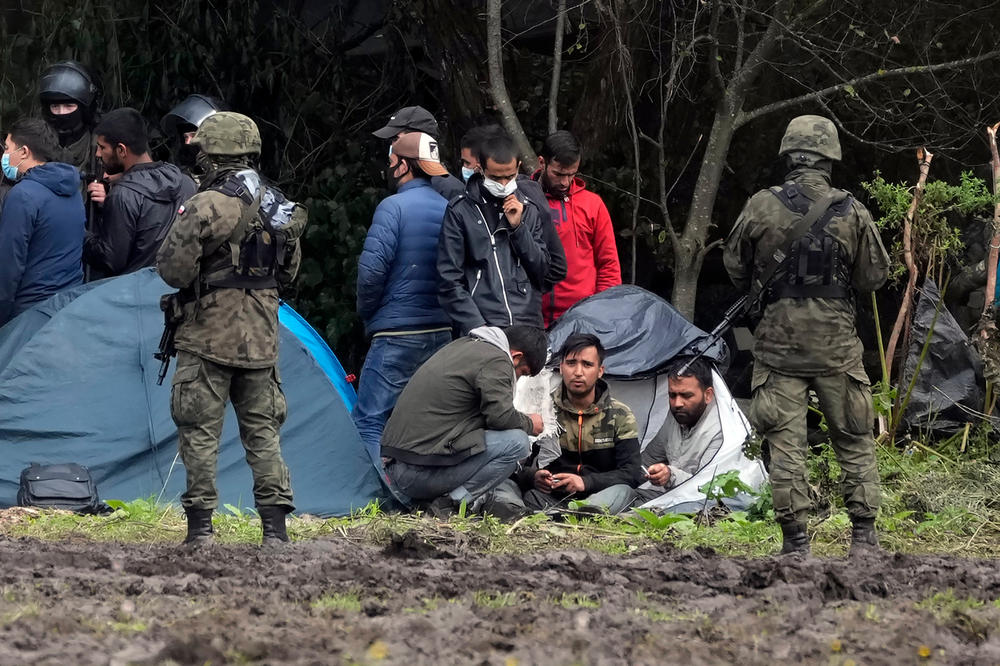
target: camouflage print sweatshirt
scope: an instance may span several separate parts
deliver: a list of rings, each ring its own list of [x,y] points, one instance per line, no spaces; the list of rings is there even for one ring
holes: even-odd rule
[[[617,484],[624,484],[634,487],[643,481],[637,427],[633,413],[626,405],[611,397],[609,388],[605,380],[598,380],[596,401],[584,410],[577,409],[566,394],[562,384],[552,393],[561,430],[560,441],[561,456],[544,467],[553,473],[570,473],[579,475],[583,480],[586,494],[591,494]]]
[[[202,296],[199,301],[184,305],[185,319],[176,332],[175,347],[223,365],[252,369],[273,366],[277,360],[278,313],[279,299],[277,289],[243,289],[217,288]],[[164,281],[171,286],[182,289],[191,287],[198,281],[201,268],[228,240],[239,221],[244,205],[239,199],[213,190],[203,189],[184,204],[157,253],[157,268]],[[287,270],[290,277],[295,276],[301,254],[296,246],[292,265]]]
[[[855,330],[855,306],[853,298],[782,298],[768,303],[755,332],[754,358],[757,362],[788,375],[797,376],[830,375],[861,365],[862,345]],[[741,290],[748,290],[753,277],[765,267],[776,249],[785,248],[785,233],[803,217],[791,211],[770,190],[761,190],[747,202],[726,241],[724,256],[725,266],[734,284]],[[843,245],[850,262],[851,288],[860,291],[874,291],[887,280],[889,259],[869,211],[860,203],[850,197],[834,207],[835,213],[825,230]],[[797,184],[809,200],[815,201],[831,191],[829,175],[822,170],[802,167],[790,173],[787,180]]]

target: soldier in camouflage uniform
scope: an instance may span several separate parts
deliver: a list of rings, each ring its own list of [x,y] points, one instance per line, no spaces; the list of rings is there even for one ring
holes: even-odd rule
[[[296,233],[282,242],[284,252],[274,260],[277,268],[269,274],[234,265],[242,260],[241,243],[249,242],[255,221],[281,195],[262,185],[259,175],[249,167],[249,160],[260,153],[261,141],[257,126],[246,116],[227,112],[214,114],[203,122],[193,140],[210,159],[213,167],[201,183],[200,191],[184,204],[157,254],[157,267],[165,282],[181,289],[184,317],[176,332],[177,364],[173,379],[171,412],[178,429],[179,449],[187,474],[187,489],[180,499],[187,515],[188,533],[185,543],[198,545],[212,541],[211,515],[219,502],[215,482],[218,449],[226,402],[231,398],[254,479],[253,494],[262,522],[264,544],[288,542],[284,516],[293,510],[289,473],[280,453],[279,430],[287,415],[277,367],[279,287],[293,280],[301,260]],[[284,222],[304,219],[304,210],[285,201]]]
[[[779,150],[791,169],[783,185],[758,192],[747,202],[726,242],[724,261],[734,285],[746,291],[760,278],[776,252],[791,247],[762,298],[763,315],[756,329],[750,421],[770,446],[774,510],[783,532],[782,553],[809,552],[805,521],[811,505],[806,463],[807,451],[806,418],[810,389],[816,392],[842,472],[842,491],[853,525],[851,554],[878,548],[874,522],[880,502],[880,485],[872,437],[873,410],[868,378],[862,363],[862,346],[855,329],[855,291],[873,291],[887,280],[889,258],[868,210],[847,193],[830,187],[831,162],[842,157],[834,123],[820,116],[800,116],[790,121]],[[811,204],[833,193],[833,202],[807,233],[790,245],[786,233],[807,214]]]
[[[625,404],[613,398],[603,375],[604,349],[597,336],[578,333],[569,336],[560,351],[562,383],[552,393],[560,428],[558,457],[540,468],[530,467],[519,474],[518,481],[522,486],[532,485],[523,495],[523,506],[532,510],[542,510],[573,500],[586,499],[588,504],[611,513],[617,513],[628,507],[635,498],[634,488],[643,481],[637,424],[632,412]],[[510,493],[502,490],[498,495],[497,503],[511,502]]]

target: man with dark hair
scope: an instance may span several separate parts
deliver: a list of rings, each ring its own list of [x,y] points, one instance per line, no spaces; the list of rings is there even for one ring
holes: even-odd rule
[[[431,136],[435,141],[440,142],[440,131],[437,121],[431,113],[421,106],[412,106],[399,109],[392,115],[386,125],[372,133],[376,137],[394,142],[402,135],[411,132],[422,132]],[[430,180],[432,187],[448,201],[464,191],[463,182],[445,171],[444,174],[432,176]]]
[[[547,338],[544,330],[526,325],[501,328],[483,326],[441,348],[416,371],[403,390],[383,434],[381,449],[385,464],[385,481],[406,504],[417,501],[434,512],[448,513],[463,501],[473,510],[478,510],[485,495],[513,472],[518,462],[529,454],[528,434],[538,435],[543,427],[541,415],[518,412],[512,404],[516,377],[538,374],[544,366],[547,350]]]
[[[361,374],[358,397],[352,414],[362,440],[377,457],[383,429],[400,393],[417,368],[439,348],[451,341],[451,322],[437,301],[437,273],[435,269],[438,236],[447,201],[431,187],[429,178],[446,172],[439,160],[437,142],[427,133],[413,132],[402,135],[393,145],[387,171],[390,188],[397,193],[383,200],[376,209],[358,264],[357,291],[357,310],[372,340]]]
[[[523,503],[527,509],[542,510],[565,504],[571,500],[586,500],[587,504],[612,514],[620,512],[630,505],[634,497],[634,487],[642,481],[637,424],[633,414],[627,406],[612,397],[607,383],[603,380],[605,351],[599,339],[593,334],[574,333],[568,337],[559,353],[562,382],[552,393],[560,428],[558,457],[541,468],[529,466],[519,474],[518,481],[523,487],[530,486],[524,494]],[[507,499],[505,492],[500,501]]]
[[[123,107],[106,114],[94,129],[97,139],[97,154],[103,161],[105,172],[109,175],[121,174],[104,200],[92,191],[92,198],[102,203],[101,215],[92,232],[88,233],[84,245],[84,261],[90,266],[90,279],[98,279],[132,272],[155,263],[156,252],[182,203],[193,196],[197,190],[193,181],[172,164],[152,160],[149,154],[148,137],[145,122],[137,110]]]
[[[6,197],[0,217],[0,250],[4,258],[0,263],[0,325],[35,304],[64,289],[82,283],[81,248],[86,218],[79,186],[79,174],[73,166],[53,161],[60,152],[55,133],[42,120],[24,119],[14,123],[6,135],[2,160],[2,172],[14,185]]]
[[[453,199],[447,208],[439,241],[437,267],[440,278],[439,302],[463,334],[479,326],[542,325],[539,294],[543,290],[550,265],[550,257],[537,208],[518,188],[517,177],[519,163],[513,140],[504,133],[487,136],[480,146],[479,159],[483,171],[469,179],[465,193]]]
[[[641,503],[651,500],[687,480],[708,464],[720,449],[723,442],[722,426],[714,393],[712,365],[703,357],[695,360],[685,369],[688,358],[676,359],[667,370],[670,415],[660,430],[641,453],[648,481],[635,491]]]
[[[544,298],[543,309],[546,325],[550,324],[576,302],[610,287],[621,284],[621,270],[612,222],[606,206],[599,196],[587,190],[585,182],[577,176],[581,160],[581,148],[575,137],[567,131],[557,131],[546,138],[539,156],[538,169],[531,177],[540,182],[548,200],[549,213],[565,250],[567,265],[567,276]]]
[[[538,299],[537,308],[541,309],[542,294],[551,291],[553,287],[567,276],[567,261],[562,242],[550,217],[544,213],[548,210],[548,203],[540,185],[530,177],[519,172],[517,176],[517,186],[527,199],[533,202],[538,210],[545,244],[550,257],[549,268],[540,292],[536,290],[535,295]],[[467,182],[476,173],[481,171],[479,152],[482,144],[488,137],[498,134],[507,135],[506,130],[495,124],[471,128],[463,137],[460,148],[463,179]]]

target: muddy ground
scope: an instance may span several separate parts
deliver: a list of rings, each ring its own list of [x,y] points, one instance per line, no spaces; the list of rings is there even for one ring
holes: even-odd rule
[[[223,663],[368,664],[625,664],[814,663],[819,664],[1000,663],[1000,570],[995,562],[936,557],[888,555],[856,563],[834,559],[733,559],[707,552],[675,551],[667,545],[622,557],[574,550],[515,557],[474,554],[460,542],[430,544],[411,532],[383,548],[357,544],[345,538],[300,542],[278,552],[243,546],[221,546],[191,554],[172,546],[0,540],[0,664],[219,664]]]

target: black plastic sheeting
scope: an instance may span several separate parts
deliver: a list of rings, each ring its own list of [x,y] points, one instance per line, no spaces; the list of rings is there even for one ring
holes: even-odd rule
[[[605,371],[607,377],[615,379],[639,378],[654,375],[677,356],[695,353],[699,341],[704,342],[709,335],[692,324],[669,303],[653,293],[634,285],[620,285],[608,289],[577,303],[555,322],[549,332],[550,348],[555,355],[572,333],[592,333],[600,339],[606,350]],[[715,362],[723,372],[729,358],[727,346],[720,339],[704,355]]]
[[[954,433],[975,417],[962,407],[978,412],[982,412],[984,396],[982,361],[966,334],[943,303],[930,340],[929,348],[921,366],[903,418],[905,424],[911,428],[920,428],[942,433]],[[904,366],[904,381],[898,390],[905,392],[912,378],[941,297],[937,284],[929,278],[924,281],[915,309],[909,347]]]

